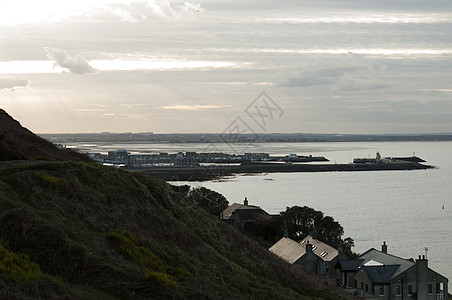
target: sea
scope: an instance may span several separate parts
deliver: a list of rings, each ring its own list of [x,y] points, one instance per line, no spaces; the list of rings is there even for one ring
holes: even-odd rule
[[[388,253],[405,258],[416,258],[420,255],[427,255],[429,267],[452,281],[452,141],[426,142],[339,142],[299,143],[258,143],[246,145],[246,152],[267,153],[274,155],[286,155],[291,154],[321,156],[328,158],[331,163],[350,163],[355,158],[373,158],[378,151],[383,157],[411,156],[415,154],[437,168],[426,170],[403,171],[326,172],[322,173],[271,173],[235,175],[218,180],[203,182],[173,182],[173,184],[188,184],[195,187],[203,186],[223,194],[231,204],[235,202],[242,203],[246,196],[250,204],[259,206],[271,214],[276,214],[294,206],[309,206],[331,216],[344,227],[344,237],[352,237],[355,243],[354,252],[363,253],[372,247],[379,250],[384,241],[388,246]],[[172,143],[164,144],[124,144],[92,143],[88,144],[68,144],[67,145],[97,152],[104,152],[121,148],[133,153],[147,153],[196,151],[201,152],[210,148],[205,144]],[[214,149],[230,153],[236,151],[226,144],[215,144]]]

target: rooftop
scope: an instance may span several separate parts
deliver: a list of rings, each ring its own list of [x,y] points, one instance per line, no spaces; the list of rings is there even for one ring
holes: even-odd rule
[[[306,244],[311,244],[313,253],[324,261],[331,261],[338,255],[338,251],[332,247],[316,239],[315,240],[312,236],[308,236],[299,243],[298,243],[289,238],[283,238],[273,245],[269,250],[283,259],[293,264],[300,258],[306,254]]]

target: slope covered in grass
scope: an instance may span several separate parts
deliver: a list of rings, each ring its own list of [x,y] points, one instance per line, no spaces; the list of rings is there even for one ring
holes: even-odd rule
[[[36,135],[27,129],[21,126],[21,124],[10,116],[4,110],[0,109],[0,161],[11,160],[29,160],[34,159],[63,161],[67,160],[88,162],[92,160],[85,155],[73,151],[68,149],[59,149],[48,141]]]
[[[232,228],[200,209],[165,182],[139,173],[129,173],[116,169],[95,164],[70,162],[31,162],[8,167],[0,170],[0,251],[3,257],[11,257],[0,262],[0,294],[5,295],[10,299],[43,299],[47,298],[86,299],[309,299],[346,299],[347,295],[339,289],[317,279],[307,271],[288,265],[263,248],[251,242]]]

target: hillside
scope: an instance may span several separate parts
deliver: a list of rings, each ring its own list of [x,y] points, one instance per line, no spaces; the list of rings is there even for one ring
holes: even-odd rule
[[[250,241],[234,229],[198,207],[188,198],[166,182],[138,172],[130,173],[122,170],[93,163],[69,161],[46,162],[41,160],[85,160],[75,152],[61,150],[23,128],[4,111],[0,111],[0,158],[5,161],[0,163],[0,299],[347,299],[351,297],[339,288],[318,279],[309,272],[285,263],[267,250]]]
[[[277,258],[267,250],[249,241],[237,231],[195,206],[164,181],[139,173],[130,173],[116,169],[93,164],[71,162],[29,162],[0,170],[0,243],[1,261],[0,294],[12,299],[64,298],[69,299],[243,299],[346,299],[345,292],[316,278],[308,272],[289,265]]]
[[[86,156],[67,149],[58,149],[51,143],[44,139],[39,137],[27,129],[22,127],[20,123],[7,114],[4,110],[0,109],[0,161],[11,160],[29,160],[33,159],[59,161],[65,161],[69,160],[90,162],[92,160]]]

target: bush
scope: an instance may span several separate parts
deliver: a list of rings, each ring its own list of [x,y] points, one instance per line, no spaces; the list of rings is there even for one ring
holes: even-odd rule
[[[17,254],[6,249],[0,240],[0,271],[6,278],[18,283],[28,281],[42,279],[43,274],[38,265],[30,261],[29,257],[24,254]]]
[[[158,284],[166,286],[174,290],[175,290],[179,289],[176,283],[171,276],[165,273],[159,272],[154,272],[148,271],[150,272],[146,272],[146,277],[145,275],[146,280],[148,280]]]
[[[128,232],[118,233],[112,232],[107,234],[107,239],[113,243],[116,247],[119,252],[125,257],[130,259],[137,265],[141,268],[145,270],[151,269],[155,269],[161,272],[165,272],[167,268],[165,264],[160,260],[160,258],[151,251],[141,246],[137,246],[135,243],[136,238],[132,234]]]

